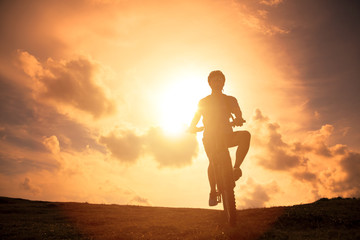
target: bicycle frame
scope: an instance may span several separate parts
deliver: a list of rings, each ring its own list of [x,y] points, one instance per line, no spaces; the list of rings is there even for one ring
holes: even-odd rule
[[[216,184],[218,195],[218,202],[223,202],[223,206],[227,221],[231,225],[236,225],[236,205],[234,192],[235,182],[233,176],[233,171],[232,164],[230,156],[225,156],[229,154],[228,149],[219,138],[216,147],[216,151],[217,155],[213,162],[212,161],[213,169],[215,174]]]
[[[235,182],[233,174],[233,169],[231,159],[228,148],[225,144],[224,138],[220,137],[216,139],[216,156],[212,163],[215,176],[217,192],[218,193],[217,198],[218,203],[223,202],[223,206],[227,221],[232,226],[236,224],[236,205],[235,196],[234,192]],[[236,121],[232,114],[231,115],[232,122],[230,121],[232,127],[238,126],[242,126],[243,123],[247,121],[241,119],[241,121]],[[200,127],[194,130],[196,132],[204,131],[204,127]]]

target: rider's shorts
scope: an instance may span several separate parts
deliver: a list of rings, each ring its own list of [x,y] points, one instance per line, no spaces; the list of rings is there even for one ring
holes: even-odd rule
[[[224,159],[231,159],[229,151],[229,148],[237,146],[242,143],[243,139],[247,139],[249,134],[247,131],[237,131],[233,132],[221,135],[211,135],[213,136],[204,133],[203,143],[205,151],[209,159],[210,163],[214,162],[219,155],[224,157],[221,158]]]
[[[223,160],[227,161],[231,160],[230,154],[228,148],[230,147],[228,144],[229,138],[232,138],[231,134],[226,136],[222,135],[224,136],[208,137],[204,137],[203,140],[204,149],[211,164],[213,164],[220,158]]]

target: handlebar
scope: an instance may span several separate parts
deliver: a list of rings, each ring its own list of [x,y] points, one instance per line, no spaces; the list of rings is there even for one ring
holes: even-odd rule
[[[202,132],[204,130],[204,126],[200,126],[202,127],[189,128],[188,131],[188,132],[193,133]]]
[[[232,121],[230,121],[231,126],[234,127],[238,126],[241,127],[246,121],[247,120],[236,118],[232,118]],[[204,130],[204,126],[200,126],[202,127],[197,127],[191,128],[191,126],[188,130],[188,132],[193,133],[202,132]]]
[[[241,119],[237,118],[232,118],[232,121],[230,122],[232,127],[240,126],[240,127],[247,121],[242,118]]]

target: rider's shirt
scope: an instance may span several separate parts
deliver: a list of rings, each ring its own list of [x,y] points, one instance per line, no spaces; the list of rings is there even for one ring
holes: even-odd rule
[[[203,123],[205,128],[204,133],[204,138],[210,138],[217,137],[221,135],[228,134],[232,132],[232,128],[231,124],[229,120],[231,116],[235,109],[239,108],[238,102],[235,97],[229,96],[221,93],[219,94],[214,94],[214,93],[204,98],[199,101],[198,109],[199,113],[203,116]]]

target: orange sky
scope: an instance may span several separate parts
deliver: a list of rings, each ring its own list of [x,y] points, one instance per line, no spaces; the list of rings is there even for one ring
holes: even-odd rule
[[[247,121],[244,128],[252,133],[252,141],[249,153],[242,166],[243,175],[235,188],[238,208],[284,205],[310,202],[322,197],[359,197],[360,188],[358,172],[360,167],[358,112],[359,71],[356,66],[359,54],[357,27],[359,22],[355,6],[341,5],[335,1],[299,2],[289,0],[177,1],[38,1],[34,3],[19,1],[1,1],[0,50],[1,109],[0,126],[0,195],[54,201],[70,201],[186,207],[206,207],[209,189],[206,172],[208,162],[201,144],[201,137],[185,133],[181,130],[190,122],[198,101],[210,93],[206,78],[211,70],[221,69],[226,77],[225,93],[236,97]]]

